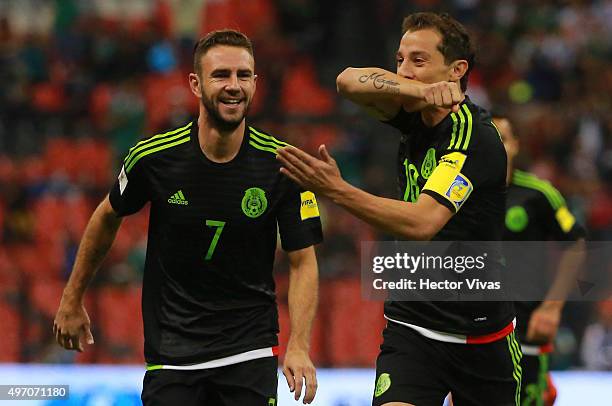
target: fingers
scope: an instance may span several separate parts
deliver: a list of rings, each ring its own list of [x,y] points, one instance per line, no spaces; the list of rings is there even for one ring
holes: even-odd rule
[[[74,335],[76,336],[70,336],[69,340],[67,341],[71,344],[69,349],[78,351],[79,352],[83,352],[83,347],[80,339],[78,335]]]
[[[84,333],[85,338],[85,342],[90,345],[95,343],[94,338],[92,334],[89,326],[86,326],[85,329],[85,335]]]
[[[458,112],[459,108],[459,105],[463,99],[459,82],[438,82],[428,86],[424,93],[425,101],[429,104],[439,107],[449,108],[454,112]]]
[[[281,173],[286,176],[297,184],[304,188],[306,188],[304,183],[294,175],[286,168],[283,167],[279,169]]]
[[[295,393],[294,398],[296,401],[300,399],[301,396],[304,379],[301,368],[299,368],[294,372],[295,386]]]
[[[287,381],[290,392],[295,392],[294,398],[297,402],[301,396],[303,381],[303,376],[301,372],[301,368],[296,368],[293,371],[290,367],[284,366],[283,369],[283,373]]]
[[[312,169],[309,163],[304,156],[311,157],[305,153],[301,154],[297,152],[303,152],[296,148],[290,147],[286,147],[277,150],[279,159],[284,163],[288,163],[298,171],[296,172],[306,176],[312,173]],[[295,175],[296,171],[292,171]]]
[[[283,375],[285,376],[290,392],[293,392],[295,389],[295,381],[293,375],[291,371],[288,367],[283,367]]]
[[[308,404],[313,401],[316,394],[317,389],[318,385],[316,377],[316,372],[314,368],[307,368],[305,375],[306,385],[306,389],[303,401],[304,404]]]
[[[301,186],[303,186],[304,183],[302,179],[303,174],[288,160],[279,154],[277,158],[281,163],[284,166],[280,168],[280,172]]]
[[[449,86],[446,90],[441,92],[441,99],[442,105],[446,105],[450,106],[453,105],[452,86]]]
[[[287,146],[278,151],[280,151],[294,155],[309,166],[310,166],[316,162],[317,160],[316,158],[298,148],[291,146]]]
[[[327,163],[331,163],[330,164],[334,162],[334,160],[331,156],[327,150],[325,145],[324,144],[320,145],[320,146],[318,151],[321,158],[321,159]]]
[[[85,326],[82,328],[81,333],[73,334],[63,331],[61,327],[54,323],[53,330],[56,342],[65,349],[70,350],[75,350],[79,352],[84,352],[83,342],[90,344],[94,344],[94,339],[89,326]]]
[[[463,99],[463,97],[461,93],[461,86],[459,81],[455,82],[453,82],[454,86],[450,86],[450,89],[452,101],[453,104],[459,104]]]
[[[304,384],[304,393],[303,404],[309,404],[314,400],[318,386],[314,367],[296,368],[292,371],[289,367],[283,367],[283,375],[285,376],[290,392],[294,392],[294,400],[299,400],[302,394],[302,389]]]

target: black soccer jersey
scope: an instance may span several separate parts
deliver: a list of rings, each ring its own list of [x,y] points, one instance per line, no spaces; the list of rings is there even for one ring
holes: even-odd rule
[[[277,345],[278,320],[272,271],[278,230],[283,249],[290,252],[321,242],[322,234],[316,199],[313,193],[303,190],[279,173],[280,164],[276,160],[276,149],[287,144],[255,128],[246,126],[239,152],[234,159],[226,163],[214,163],[204,155],[199,145],[197,120],[182,127],[141,141],[129,151],[117,181],[110,193],[110,200],[114,210],[122,216],[136,212],[147,202],[151,202],[147,251],[143,284],[143,311],[146,361],[151,364],[182,365],[200,363]]]
[[[534,175],[520,170],[513,171],[506,202],[504,241],[574,241],[585,236],[585,230],[575,219],[569,210],[562,195],[549,183],[538,178]],[[531,313],[542,302],[516,302],[515,306],[517,311],[517,329],[521,342],[527,342],[526,337],[527,328]],[[521,259],[513,256],[507,256],[509,270],[522,264],[513,262]],[[540,270],[541,272],[546,265],[547,261],[543,255]],[[540,343],[527,343],[529,344],[542,344]]]
[[[506,184],[506,154],[498,132],[492,124],[490,114],[474,104],[466,97],[458,112],[450,114],[434,127],[427,127],[422,121],[420,112],[409,113],[401,109],[397,116],[388,123],[402,132],[398,155],[398,189],[400,198],[405,201],[416,202],[420,193],[426,193],[456,213],[433,240],[461,241],[498,241],[502,238]],[[385,315],[392,319],[442,332],[466,335],[486,335],[500,330],[512,322],[514,315],[512,304],[508,302],[410,302],[388,301],[385,306]],[[490,252],[501,257],[499,243],[490,242],[487,247]]]

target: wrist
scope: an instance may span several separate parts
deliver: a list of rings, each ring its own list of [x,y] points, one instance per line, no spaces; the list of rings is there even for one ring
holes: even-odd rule
[[[308,354],[310,347],[309,343],[305,340],[299,340],[290,338],[288,343],[286,352],[303,352],[307,354]]]
[[[336,204],[343,206],[346,202],[347,198],[350,194],[351,185],[342,179],[338,184],[327,196]]]
[[[71,306],[78,306],[83,304],[83,295],[80,293],[72,289],[66,288],[63,292],[61,300],[64,305]]]

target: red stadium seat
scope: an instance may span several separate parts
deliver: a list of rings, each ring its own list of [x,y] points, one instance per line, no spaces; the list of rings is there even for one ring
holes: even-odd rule
[[[20,361],[21,343],[22,339],[21,334],[21,319],[19,313],[12,303],[9,303],[3,295],[0,298],[0,319],[2,323],[3,332],[0,335],[0,362],[16,362]]]
[[[144,345],[144,335],[142,322],[141,299],[141,287],[104,287],[98,291],[98,310],[97,325],[100,329],[97,344],[102,346],[99,361],[106,363],[144,363],[143,351]]]
[[[57,280],[58,281],[40,281],[34,280],[29,285],[29,295],[28,295],[30,303],[35,309],[51,319],[53,319],[58,308],[65,284],[65,282]]]
[[[60,276],[60,271],[63,260],[63,253],[60,241],[46,243],[46,241],[35,245],[27,244],[14,245],[7,248],[10,257],[13,265],[17,268],[19,272],[29,280],[37,280],[41,281],[52,280],[57,280]]]
[[[288,114],[301,115],[324,115],[332,113],[334,109],[334,97],[333,93],[319,84],[313,62],[307,58],[303,58],[295,62],[293,67],[287,70],[283,79],[281,94],[281,104],[282,110]]]
[[[237,29],[244,33],[252,39],[257,39],[264,31],[276,26],[276,12],[273,2],[269,0],[251,0],[247,2],[238,0],[223,0],[206,2],[206,6],[203,11],[203,33],[207,33],[213,30],[217,30],[227,28]]]
[[[327,322],[324,335],[330,363],[334,366],[343,367],[353,367],[357,366],[370,367],[374,366],[375,361],[382,339],[382,330],[386,323],[383,314],[383,303],[366,301],[361,296],[360,280],[356,278],[329,281],[322,292],[321,313],[327,314]]]

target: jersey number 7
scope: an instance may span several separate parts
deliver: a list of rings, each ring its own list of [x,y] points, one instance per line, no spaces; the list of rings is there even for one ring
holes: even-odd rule
[[[212,257],[226,222],[221,221],[211,220],[206,220],[206,226],[211,227],[217,227],[214,235],[206,255],[205,260],[209,261]]]

